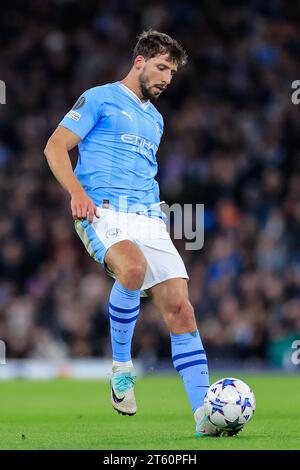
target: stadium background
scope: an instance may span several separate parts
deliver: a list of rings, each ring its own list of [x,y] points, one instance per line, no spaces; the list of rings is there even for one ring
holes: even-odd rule
[[[7,105],[0,105],[0,337],[7,344],[7,358],[34,358],[54,360],[81,357],[110,358],[107,300],[112,282],[98,265],[90,259],[74,230],[67,196],[50,173],[43,151],[46,141],[62,117],[86,88],[120,79],[127,73],[137,34],[151,27],[174,35],[188,51],[189,63],[175,78],[173,84],[157,104],[165,119],[165,134],[158,154],[161,197],[169,203],[205,203],[205,246],[200,252],[184,251],[184,242],[175,242],[188,268],[190,294],[211,367],[234,364],[249,368],[280,367],[291,369],[292,341],[300,338],[300,108],[291,102],[291,82],[300,78],[299,57],[300,2],[250,0],[246,2],[213,0],[197,2],[124,0],[100,1],[51,0],[22,2],[11,0],[2,8],[0,22],[0,77],[7,85]],[[164,362],[171,367],[169,336],[157,311],[144,300],[134,339],[134,353],[151,371]]]

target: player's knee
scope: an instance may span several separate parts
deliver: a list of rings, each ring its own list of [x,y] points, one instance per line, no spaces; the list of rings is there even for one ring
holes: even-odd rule
[[[123,276],[125,280],[126,286],[128,289],[135,290],[140,289],[142,286],[144,281],[147,265],[146,261],[142,258],[137,261],[132,261],[128,263],[124,269]]]
[[[164,306],[164,310],[167,315],[171,317],[176,316],[178,316],[182,308],[182,303],[183,305],[182,299],[174,297],[175,298],[170,298],[165,302]]]
[[[193,306],[191,304],[188,299],[184,298],[180,298],[178,299],[170,300],[166,306],[166,313],[170,324],[180,324],[184,326],[188,327],[195,324],[195,318]]]
[[[182,296],[175,296],[173,297],[169,297],[167,301],[165,303],[164,309],[171,314],[176,315],[183,315],[181,314],[188,315],[192,313],[193,313],[193,308],[191,304],[187,298]]]
[[[188,301],[187,301],[184,306],[183,309],[183,314],[184,322],[187,326],[189,328],[194,328],[194,326],[196,323],[194,309],[190,302]]]

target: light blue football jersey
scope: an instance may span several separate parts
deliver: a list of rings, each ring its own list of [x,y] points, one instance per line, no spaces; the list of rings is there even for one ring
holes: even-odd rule
[[[116,82],[92,88],[83,93],[73,107],[62,120],[59,125],[71,130],[80,137],[78,162],[75,170],[75,174],[89,196],[97,206],[132,212],[140,212],[145,211],[145,215],[157,216],[166,220],[166,215],[160,210],[159,187],[155,177],[157,173],[156,153],[163,133],[163,119],[161,115],[150,101],[144,103],[127,87],[120,82]]]

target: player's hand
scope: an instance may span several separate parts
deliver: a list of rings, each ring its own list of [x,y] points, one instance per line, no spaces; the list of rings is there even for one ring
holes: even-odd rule
[[[97,207],[88,195],[82,190],[82,191],[75,192],[71,194],[71,207],[72,215],[74,220],[79,219],[85,219],[87,218],[90,224],[92,223],[94,216],[99,217]]]

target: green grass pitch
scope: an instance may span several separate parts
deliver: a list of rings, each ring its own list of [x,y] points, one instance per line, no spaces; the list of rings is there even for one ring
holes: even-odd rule
[[[254,389],[257,401],[257,409],[253,419],[238,436],[230,438],[195,438],[193,419],[181,380],[176,376],[148,376],[139,378],[136,387],[136,395],[138,403],[138,412],[134,417],[122,416],[111,408],[108,381],[91,381],[59,380],[44,382],[17,380],[0,383],[0,417],[0,449],[96,449],[115,450],[119,449],[174,450],[239,449],[300,449],[300,380],[297,376],[253,375],[237,375]],[[214,376],[210,379],[215,380],[220,377]]]

